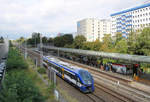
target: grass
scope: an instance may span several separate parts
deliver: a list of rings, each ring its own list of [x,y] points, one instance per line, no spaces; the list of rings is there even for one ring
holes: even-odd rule
[[[57,102],[54,100],[54,96],[52,92],[52,87],[54,86],[50,85],[50,86],[45,85],[45,84],[40,78],[37,74],[35,70],[38,70],[38,68],[34,70],[35,66],[33,62],[29,57],[27,60],[27,62],[29,66],[28,71],[27,69],[27,73],[30,73],[27,75],[29,75],[35,84],[39,89],[42,94],[46,99],[46,102]],[[62,96],[63,95],[64,98],[69,102],[78,102],[76,99],[68,95],[70,94],[64,90],[61,89],[59,85],[57,86],[56,87],[56,88],[59,92]],[[47,80],[50,84],[50,79],[49,81],[47,74],[43,74],[45,73],[41,74],[44,79],[45,80]]]
[[[35,67],[32,61],[31,62],[31,58],[30,60],[28,57],[27,62],[29,66],[29,67],[26,71],[27,74],[28,72],[29,77],[32,79],[35,84],[39,89],[42,95],[46,98],[46,102],[54,102],[55,100],[54,101],[54,96],[51,92],[50,88],[42,81],[36,72],[33,68],[35,68]]]
[[[59,94],[62,94],[65,99],[69,101],[67,102],[78,102],[76,99],[68,95],[70,94],[64,90],[61,89],[60,86],[59,87],[58,85],[56,89],[61,93]]]

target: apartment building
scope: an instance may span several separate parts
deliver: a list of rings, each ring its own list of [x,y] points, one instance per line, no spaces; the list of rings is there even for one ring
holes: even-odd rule
[[[87,41],[91,42],[97,40],[95,39],[100,39],[98,40],[102,41],[102,39],[104,36],[104,34],[111,34],[111,21],[106,19],[101,19],[103,20],[92,18],[86,18],[88,19],[84,19],[77,22],[77,35],[84,35],[86,37]]]
[[[148,4],[145,4],[135,7],[128,9],[112,14],[111,13],[112,25],[112,33],[111,33],[114,37],[116,33],[121,33],[123,37],[127,37],[128,35],[131,31],[131,30],[135,31],[145,28],[143,27],[147,27],[150,26],[150,3],[146,3]]]

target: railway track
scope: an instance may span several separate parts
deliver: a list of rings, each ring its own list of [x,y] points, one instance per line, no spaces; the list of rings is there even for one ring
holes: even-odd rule
[[[97,84],[96,82],[95,87],[103,91],[108,94],[109,94],[114,97],[120,102],[134,102],[132,100],[127,97],[125,97],[122,95],[115,92],[108,88],[107,88],[104,86],[100,84]]]
[[[89,97],[93,102],[106,102],[104,99],[93,93],[89,94],[86,94],[88,98]]]
[[[144,102],[145,99],[145,102],[150,102],[150,98],[149,93],[148,93],[144,91],[142,91],[136,88],[132,87],[129,85],[132,81],[131,81],[124,79],[113,76],[99,71],[97,72],[93,69],[92,69],[88,67],[90,66],[86,67],[85,66],[80,64],[76,64],[76,62],[69,61],[66,59],[60,58],[58,59],[62,60],[66,62],[68,62],[77,66],[79,66],[85,69],[89,70],[89,72],[90,72],[94,75],[101,76],[99,77],[106,78],[108,80],[113,82],[117,84],[119,81],[119,85],[122,85],[122,87],[118,87],[123,89],[121,90],[125,90],[124,92],[129,95],[124,95],[123,97],[129,98],[130,97],[131,98],[127,100],[130,100],[131,102],[138,101],[137,99],[138,99]],[[130,93],[130,94],[128,93],[129,91]],[[124,101],[127,102],[129,101]],[[118,92],[117,94],[119,94]],[[126,96],[130,96],[128,97]]]
[[[74,62],[66,60],[67,59],[60,58],[59,59],[64,61],[67,62],[68,62],[75,65],[84,67],[85,68],[89,70],[97,75],[98,75],[102,77],[103,76],[105,78],[113,81],[116,82],[117,82],[119,79],[120,83],[124,84],[128,85],[127,84],[131,82],[132,81],[124,80],[126,79],[119,78],[115,76],[111,76],[108,74],[97,71],[99,72],[95,73],[96,72],[92,69],[88,67],[86,67],[83,65],[79,64],[75,64]],[[106,86],[101,87],[103,86],[99,84],[96,84],[96,87],[101,88],[101,90],[102,90],[111,95],[114,97],[118,98],[120,101],[125,102],[134,102],[136,101],[131,98],[127,97],[126,97],[123,95],[115,92],[107,88],[106,87]],[[105,102],[103,99],[98,96],[94,94],[89,94],[88,97],[92,100],[94,101],[92,102],[98,102],[101,100],[103,102]],[[140,100],[143,102],[150,102],[147,100],[145,101],[145,100],[143,101],[144,97],[146,99],[146,97],[141,95],[137,95],[141,98],[138,99],[142,99]],[[136,94],[136,92],[132,90],[133,91],[132,94]],[[101,75],[99,74],[101,73]],[[130,91],[129,89],[128,91]],[[137,98],[139,97],[135,97]],[[99,101],[97,101],[98,99]],[[93,98],[94,97],[96,98]],[[94,100],[95,99],[97,100]]]

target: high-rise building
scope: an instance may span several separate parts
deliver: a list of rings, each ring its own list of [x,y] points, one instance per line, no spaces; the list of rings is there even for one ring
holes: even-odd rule
[[[112,34],[114,37],[116,33],[121,33],[124,37],[128,37],[127,36],[132,30],[135,31],[142,29],[145,27],[146,27],[150,26],[150,3],[146,3],[148,4],[143,4],[139,6],[128,9],[112,14],[111,13],[112,21]]]
[[[84,19],[82,20],[77,22],[77,34],[80,35],[84,35],[87,40],[87,41],[91,42],[97,40],[95,39],[100,39],[98,40],[102,41],[102,39],[104,36],[104,34],[111,34],[111,21],[106,19],[101,19],[103,20],[92,18],[86,18],[88,19]]]

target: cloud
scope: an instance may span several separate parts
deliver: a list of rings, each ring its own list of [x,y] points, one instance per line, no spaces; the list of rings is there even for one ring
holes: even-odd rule
[[[126,8],[131,7],[134,5],[140,4],[144,1],[142,0],[125,0],[127,1],[119,0],[0,0],[0,34],[4,35],[6,34],[10,36],[10,37],[17,38],[20,36],[26,36],[26,37],[30,36],[32,32],[40,32],[45,35],[50,36],[54,36],[59,32],[69,33],[70,32],[76,32],[76,22],[79,20],[86,18],[109,18],[110,14],[119,11]]]

